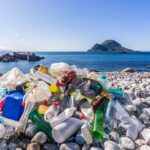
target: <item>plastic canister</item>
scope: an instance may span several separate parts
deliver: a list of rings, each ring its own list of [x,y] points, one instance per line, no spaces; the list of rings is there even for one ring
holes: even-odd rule
[[[22,106],[23,98],[24,94],[18,93],[14,93],[10,95],[9,95],[6,97],[3,111],[2,116],[3,116],[10,119],[18,121],[20,118],[24,110],[24,107]]]
[[[82,125],[83,122],[81,120],[74,118],[69,118],[68,120],[56,126],[52,129],[52,135],[55,141],[59,143],[62,143],[70,137],[76,132],[79,130]]]

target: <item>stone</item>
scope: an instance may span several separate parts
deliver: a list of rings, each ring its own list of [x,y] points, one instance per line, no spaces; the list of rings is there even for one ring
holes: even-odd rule
[[[3,126],[5,125],[0,124],[0,139],[4,137],[6,130],[7,129]]]
[[[149,122],[149,115],[146,113],[144,112],[140,114],[139,119],[145,124],[149,124],[150,120]]]
[[[138,147],[143,145],[147,143],[142,139],[137,139],[135,142],[135,143]]]
[[[92,147],[88,150],[102,150],[104,149],[96,147]]]
[[[135,148],[135,144],[134,143],[130,138],[126,137],[121,137],[120,142],[121,140],[121,147],[124,149],[134,150]]]
[[[119,139],[119,133],[115,131],[111,131],[109,135],[110,140],[116,141],[116,143]]]
[[[8,144],[8,149],[11,150],[16,150],[17,146],[17,144],[12,142]]]
[[[35,125],[31,125],[26,129],[25,134],[26,136],[30,138],[34,137],[35,135],[38,131],[37,127]]]
[[[29,145],[28,143],[27,150],[40,150],[40,145],[37,143],[30,143]]]
[[[22,149],[26,149],[28,144],[30,143],[30,140],[28,139],[23,139],[18,143],[18,147]]]
[[[90,148],[90,144],[85,144],[82,146],[82,150],[89,150]]]
[[[150,118],[150,108],[145,108],[144,107],[143,112],[148,114]]]
[[[115,143],[111,141],[106,141],[104,144],[104,149],[107,150],[120,150],[119,146]]]
[[[13,136],[15,135],[15,129],[12,127],[8,126],[7,125],[5,134],[3,138],[4,139],[9,139]]]
[[[150,146],[146,145],[142,145],[139,150],[150,150]]]
[[[148,128],[146,128],[140,132],[140,137],[144,139],[146,142],[150,144],[150,129]]]
[[[43,146],[43,150],[59,150],[58,146],[55,144],[49,143],[45,143]]]
[[[80,148],[78,144],[71,142],[69,143],[65,143],[60,145],[60,149],[58,150],[80,150]]]
[[[35,142],[41,145],[47,142],[47,138],[48,139],[46,134],[43,132],[39,132],[32,138],[31,142]]]
[[[135,69],[131,68],[125,68],[125,69],[121,71],[123,72],[128,72],[132,73],[135,72]]]
[[[0,143],[0,150],[7,150],[7,144],[6,140],[1,140]]]
[[[126,136],[131,138],[132,140],[136,140],[138,135],[138,131],[137,130],[134,126],[130,125],[127,127]]]

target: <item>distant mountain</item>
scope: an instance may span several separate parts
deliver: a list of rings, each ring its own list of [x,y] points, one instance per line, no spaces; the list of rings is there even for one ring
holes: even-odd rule
[[[98,44],[96,44],[90,49],[87,51],[94,52],[133,52],[133,50],[123,47],[123,46],[114,40],[107,40],[105,41],[101,44],[96,43]]]

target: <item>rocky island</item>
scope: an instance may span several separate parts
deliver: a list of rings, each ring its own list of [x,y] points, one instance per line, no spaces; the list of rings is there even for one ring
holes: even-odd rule
[[[120,44],[114,40],[107,40],[105,41],[101,44],[96,43],[92,48],[87,51],[92,52],[119,52],[124,53],[129,52],[133,52],[135,51],[124,47]]]

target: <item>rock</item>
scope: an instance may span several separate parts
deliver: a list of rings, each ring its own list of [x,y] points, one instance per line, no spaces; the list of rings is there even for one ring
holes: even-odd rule
[[[146,145],[142,145],[139,150],[150,150],[150,146]]]
[[[37,127],[35,125],[31,125],[26,129],[25,134],[26,136],[30,138],[34,137],[35,135],[38,131]]]
[[[149,119],[149,115],[146,113],[144,112],[140,114],[139,119],[145,124],[149,124],[150,123]]]
[[[96,147],[92,147],[88,150],[103,150],[103,149]]]
[[[130,125],[127,127],[126,136],[131,138],[132,140],[136,140],[136,139],[138,135],[138,133],[137,129],[133,126]]]
[[[60,149],[58,150],[80,150],[80,148],[78,144],[71,142],[69,143],[65,143],[60,145]]]
[[[40,145],[37,143],[30,143],[32,144],[28,144],[27,149],[28,150],[40,150]]]
[[[143,112],[148,114],[150,118],[150,108],[145,108],[144,107]]]
[[[90,144],[85,144],[82,146],[82,150],[89,150],[90,148]]]
[[[6,140],[1,140],[0,143],[0,150],[7,150],[7,144]]]
[[[137,139],[135,142],[138,147],[142,146],[143,145],[147,143],[142,139]]]
[[[43,145],[43,150],[59,150],[58,146],[56,144],[46,143]]]
[[[15,135],[15,129],[12,127],[8,126],[7,125],[5,134],[3,138],[4,139],[9,139],[13,136]]]
[[[128,72],[132,73],[136,71],[132,68],[126,68],[121,72]]]
[[[135,148],[135,144],[134,143],[130,138],[126,137],[121,137],[120,141],[121,139],[121,147],[124,149],[134,150]]]
[[[140,132],[140,137],[144,139],[149,145],[150,143],[150,129],[148,128],[146,128]]]
[[[112,140],[117,142],[119,140],[119,136],[118,132],[114,131],[110,132],[109,136],[110,140]]]
[[[8,149],[11,150],[16,150],[17,146],[17,144],[16,143],[12,143],[12,142],[8,144]]]
[[[28,144],[30,143],[30,140],[28,139],[24,139],[22,140],[18,143],[18,147],[22,149],[26,149]]]
[[[86,143],[82,134],[80,133],[78,133],[75,138],[75,142],[80,145],[84,145]]]
[[[0,139],[4,137],[6,131],[5,127],[1,124],[0,125]]]
[[[31,142],[35,142],[41,145],[45,143],[46,143],[47,139],[47,135],[43,132],[39,132],[32,138]]]
[[[111,141],[106,141],[104,144],[104,149],[107,150],[120,150],[119,146],[115,143]]]

